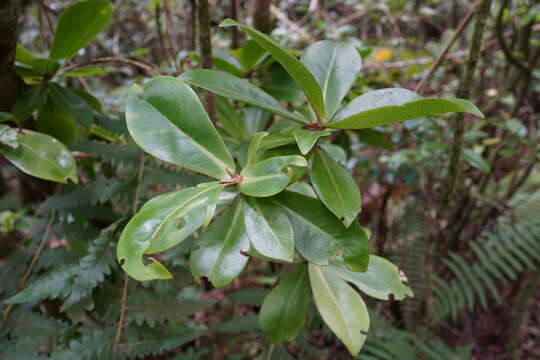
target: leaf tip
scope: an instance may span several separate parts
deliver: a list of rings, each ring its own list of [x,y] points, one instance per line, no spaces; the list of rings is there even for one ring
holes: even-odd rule
[[[224,20],[219,24],[219,27],[223,27],[236,26],[240,24],[236,21],[230,18],[228,18]]]

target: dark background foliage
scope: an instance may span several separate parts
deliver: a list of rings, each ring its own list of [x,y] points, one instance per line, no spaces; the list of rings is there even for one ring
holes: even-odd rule
[[[363,201],[359,222],[372,230],[371,251],[394,261],[407,275],[416,297],[400,302],[367,302],[373,324],[359,359],[540,359],[540,174],[538,170],[540,135],[540,6],[532,0],[480,1],[480,8],[465,0],[404,0],[362,1],[122,0],[113,2],[113,19],[105,31],[68,61],[53,80],[83,97],[94,120],[91,126],[82,126],[69,111],[63,118],[77,129],[64,142],[77,161],[79,183],[57,184],[26,175],[0,157],[0,296],[3,301],[19,293],[20,304],[0,303],[0,359],[346,359],[351,357],[320,319],[313,303],[309,305],[307,325],[296,340],[273,346],[264,339],[256,315],[270,288],[289,271],[289,267],[252,258],[242,276],[224,289],[213,289],[209,282],[195,283],[186,265],[193,238],[162,254],[160,260],[174,270],[174,280],[139,283],[127,277],[116,262],[114,252],[120,232],[138,206],[154,196],[173,189],[195,185],[206,179],[144,155],[128,136],[123,113],[127,87],[157,74],[176,75],[194,67],[218,68],[248,79],[288,105],[303,104],[301,92],[278,64],[267,61],[243,68],[230,52],[250,52],[244,35],[235,28],[217,28],[219,22],[228,16],[251,24],[289,48],[300,50],[318,40],[329,39],[352,43],[362,55],[363,67],[346,102],[367,91],[388,87],[402,87],[436,97],[451,95],[470,99],[483,111],[487,118],[445,116],[435,119],[416,119],[388,127],[338,132],[330,141],[341,148],[340,157],[361,188]],[[6,1],[0,7],[0,111],[8,112],[31,84],[22,82],[14,67],[15,42],[37,55],[49,52],[60,13],[75,1]],[[228,109],[211,95],[200,92],[211,117],[218,125]],[[237,105],[235,111],[250,124],[272,125],[273,120]],[[39,115],[35,111],[23,127],[36,130]],[[442,62],[431,65],[456,33]],[[65,77],[58,74],[91,67],[92,71]],[[474,30],[482,21],[487,23],[482,37]]]

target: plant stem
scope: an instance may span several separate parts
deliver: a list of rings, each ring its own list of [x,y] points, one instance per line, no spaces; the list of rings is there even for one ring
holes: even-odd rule
[[[471,92],[475,70],[479,59],[485,27],[492,1],[490,0],[481,0],[475,16],[475,25],[469,55],[467,59],[465,72],[456,95],[459,98],[470,99]],[[447,177],[443,192],[443,196],[437,217],[442,217],[455,190],[460,173],[461,156],[463,145],[463,138],[465,131],[465,118],[464,113],[459,113],[454,120],[454,134]]]
[[[120,301],[120,315],[119,320],[117,325],[117,329],[114,342],[115,346],[114,353],[114,357],[116,358],[118,348],[120,347],[121,340],[125,315],[127,311],[127,302],[128,290],[129,278],[127,274],[128,273],[124,273],[123,288],[122,297]],[[137,186],[132,206],[132,210],[134,214],[137,212],[140,192],[144,170],[145,158],[144,153],[141,157],[138,174],[137,181]]]
[[[517,312],[514,317],[509,330],[510,338],[508,342],[508,359],[513,360],[518,360],[518,350],[521,331],[520,332],[521,327],[526,319],[526,315],[528,312],[528,308],[529,302],[534,293],[537,288],[536,286],[540,278],[540,267],[531,273],[529,271],[529,277],[523,284],[520,292],[519,293],[515,308]]]
[[[441,64],[451,47],[465,29],[475,13],[481,0],[477,0],[472,6],[467,14],[460,23],[458,27],[455,31],[453,35],[447,42],[444,47],[435,60],[430,68],[428,72],[424,77],[418,84],[414,91],[421,95],[424,91],[427,84],[432,77],[435,71]]]

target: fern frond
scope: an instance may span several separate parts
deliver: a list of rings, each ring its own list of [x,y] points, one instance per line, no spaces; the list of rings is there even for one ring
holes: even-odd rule
[[[442,261],[453,278],[448,282],[439,277],[435,278],[433,291],[435,296],[433,313],[435,321],[440,321],[446,317],[450,316],[454,319],[463,309],[473,310],[477,303],[485,310],[493,300],[500,304],[501,298],[498,288],[516,281],[522,272],[539,268],[540,261],[540,190],[533,194],[518,195],[510,202],[514,207],[510,212],[499,219],[494,229],[479,239],[469,243],[471,253],[462,255],[451,253]]]
[[[121,182],[117,180],[100,180],[83,185],[80,185],[74,190],[66,194],[49,198],[43,204],[43,210],[49,211],[52,210],[64,210],[91,205],[102,204],[117,194],[125,185]]]
[[[184,321],[190,316],[209,307],[214,302],[197,299],[189,299],[181,298],[177,299],[176,295],[168,296],[161,294],[159,296],[147,290],[140,289],[130,292],[127,303],[126,323],[134,322],[138,325],[145,323],[152,327],[163,323],[168,320],[173,322],[178,321]]]

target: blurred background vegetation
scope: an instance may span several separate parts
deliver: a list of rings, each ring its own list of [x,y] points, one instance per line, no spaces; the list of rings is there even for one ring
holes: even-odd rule
[[[75,1],[35,0],[5,0],[0,7],[0,105],[5,121],[13,104],[28,95],[28,88],[50,80],[77,94],[70,106],[52,101],[29,113],[24,127],[51,134],[65,143],[77,160],[79,184],[56,184],[28,176],[0,157],[0,298],[6,300],[26,288],[23,304],[1,304],[0,359],[344,359],[351,358],[318,317],[312,303],[306,328],[296,341],[270,347],[259,327],[257,313],[263,299],[286,267],[252,258],[245,273],[230,286],[217,290],[207,283],[195,284],[186,266],[193,239],[163,254],[160,260],[176,270],[174,280],[145,283],[129,282],[115,261],[114,250],[120,231],[132,214],[134,198],[140,197],[141,203],[162,192],[199,183],[202,178],[143,155],[130,139],[122,117],[126,90],[132,84],[158,74],[177,75],[190,68],[213,67],[249,79],[283,102],[295,106],[305,101],[287,73],[234,28],[219,29],[216,25],[227,16],[251,24],[298,52],[317,40],[328,39],[352,43],[363,57],[362,71],[346,101],[368,91],[386,87],[401,87],[422,92],[424,96],[454,96],[462,92],[484,112],[486,119],[444,117],[436,119],[417,119],[389,127],[341,132],[332,139],[342,160],[362,189],[363,207],[359,222],[372,230],[371,251],[389,258],[405,272],[416,296],[403,302],[367,302],[373,322],[360,359],[540,359],[540,58],[540,4],[532,0],[480,1],[488,11],[481,14],[477,2],[458,0],[305,1],[179,0],[115,0],[112,23],[62,68],[51,70],[47,61],[27,62],[29,52],[37,59],[48,54],[59,14]],[[250,134],[274,120],[267,112],[205,96],[207,108],[217,122],[231,117],[245,123]],[[471,69],[473,78],[466,82],[475,25],[486,20],[477,63]],[[420,83],[448,43],[447,53],[426,83]],[[14,41],[19,44],[13,65]],[[14,33],[14,17],[19,29]]]

